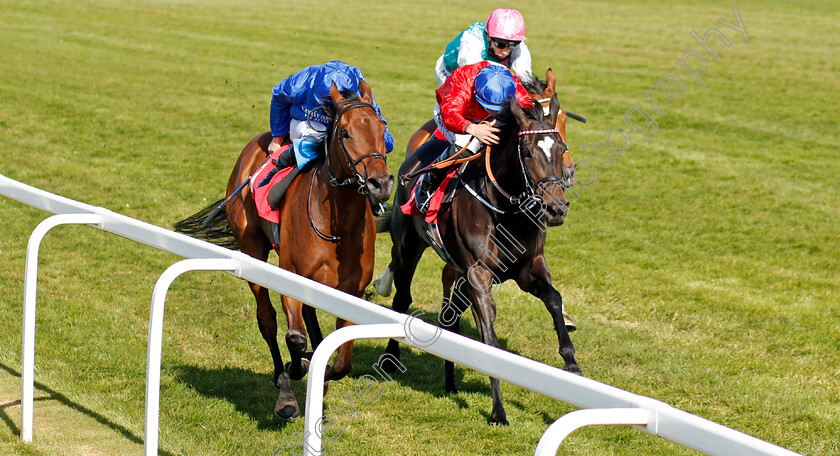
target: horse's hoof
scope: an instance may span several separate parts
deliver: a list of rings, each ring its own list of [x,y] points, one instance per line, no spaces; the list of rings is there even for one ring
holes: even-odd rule
[[[577,328],[575,324],[572,320],[569,315],[564,312],[563,311],[563,316],[566,328],[568,332],[572,332],[576,330]]]
[[[381,296],[386,297],[390,296],[392,292],[393,280],[393,273],[388,267],[379,277],[374,280],[372,284],[376,292]]]
[[[398,368],[398,364],[391,360],[394,358],[398,359],[398,355],[397,358],[390,354],[386,353],[386,354],[381,355],[379,359],[378,364],[382,369],[385,373],[394,373]]]
[[[496,418],[491,416],[490,420],[488,424],[492,425],[505,426],[509,426],[510,424],[507,420],[505,416],[500,417]]]
[[[290,378],[293,380],[301,380],[308,372],[310,364],[310,360],[302,357],[300,361],[301,365],[301,372],[297,375],[292,375],[292,366],[291,361],[284,364],[284,368],[286,372],[290,374]]]
[[[582,372],[578,365],[574,365],[569,367],[564,367],[563,370],[567,372],[581,376],[583,376]]]
[[[291,420],[296,418],[300,416],[300,411],[297,406],[289,405],[284,405],[281,409],[279,404],[274,412],[277,416],[284,419]]]

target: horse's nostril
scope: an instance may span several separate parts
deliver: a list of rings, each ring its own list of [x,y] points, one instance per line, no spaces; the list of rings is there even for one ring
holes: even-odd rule
[[[367,182],[368,182],[368,187],[372,189],[378,189],[382,187],[382,186],[378,180],[373,178],[369,178]]]

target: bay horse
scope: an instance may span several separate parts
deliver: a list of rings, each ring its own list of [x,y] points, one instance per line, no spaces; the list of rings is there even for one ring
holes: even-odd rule
[[[457,333],[460,329],[460,316],[469,307],[472,311],[481,341],[495,347],[499,346],[494,327],[496,312],[493,288],[512,278],[522,290],[542,299],[552,317],[566,371],[581,373],[574,355],[575,350],[565,323],[561,294],[551,285],[551,277],[543,252],[546,239],[546,227],[563,224],[569,204],[565,197],[562,163],[568,149],[556,126],[560,108],[556,95],[551,95],[547,114],[539,104],[525,112],[512,97],[502,111],[492,116],[499,128],[500,145],[485,149],[485,160],[471,161],[465,168],[451,204],[442,206],[438,214],[439,240],[451,259],[443,275],[445,299],[438,315],[441,326]],[[392,306],[394,310],[405,313],[412,302],[410,285],[418,263],[425,249],[432,244],[432,235],[426,223],[420,217],[405,215],[398,208],[409,200],[411,191],[420,175],[398,186],[388,228],[393,242],[391,265],[396,292]],[[435,144],[433,140],[409,154],[399,170],[400,176],[408,176],[431,163],[447,145]],[[491,377],[492,403],[490,423],[508,424],[502,402],[499,380]],[[445,388],[448,393],[456,393],[453,362],[445,361]],[[386,352],[398,359],[400,352],[398,342],[390,340]],[[384,368],[396,368],[389,363],[383,363]]]
[[[277,253],[280,267],[360,298],[372,277],[374,262],[376,229],[371,206],[389,200],[393,186],[393,178],[386,163],[385,126],[374,109],[370,87],[364,80],[359,83],[360,98],[351,92],[340,93],[333,83],[324,111],[332,119],[324,157],[300,172],[289,187],[281,203]],[[265,262],[272,248],[270,223],[259,217],[252,192],[245,183],[266,160],[271,133],[265,132],[252,139],[241,152],[227,184],[226,198],[175,225],[177,230],[222,245],[232,236],[240,251]],[[257,284],[248,282],[257,303],[257,318],[259,329],[270,350],[274,366],[273,383],[280,390],[274,412],[283,419],[299,417],[300,409],[289,381],[302,379],[308,368],[307,333],[314,350],[323,339],[314,308],[283,295],[282,306],[289,327],[285,339],[292,360],[284,366],[277,341],[276,312],[269,297],[269,290]],[[334,364],[328,368],[325,380],[338,380],[350,372],[353,342],[340,346]],[[201,226],[211,208],[224,205],[227,217],[210,227]],[[352,324],[338,317],[335,328]]]

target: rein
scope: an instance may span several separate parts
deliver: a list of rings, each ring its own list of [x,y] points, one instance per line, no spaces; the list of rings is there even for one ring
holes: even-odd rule
[[[326,241],[333,242],[338,242],[341,238],[341,236],[328,235],[322,232],[315,224],[312,218],[311,213],[311,196],[314,184],[315,178],[316,173],[312,173],[310,181],[309,192],[307,199],[307,216],[309,220],[311,227],[320,238]]]
[[[466,162],[472,161],[480,157],[483,151],[481,151],[473,155],[461,158],[456,158],[460,155],[468,148],[470,142],[468,141],[462,148],[453,155],[439,162],[436,162],[429,165],[406,175],[401,176],[401,180],[403,183],[417,176],[428,172],[434,169],[440,170],[452,166],[459,165]]]

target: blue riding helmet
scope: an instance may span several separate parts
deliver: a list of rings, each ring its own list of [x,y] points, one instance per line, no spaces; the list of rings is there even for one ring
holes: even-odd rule
[[[476,94],[477,101],[486,109],[492,111],[501,111],[503,102],[516,93],[516,86],[512,75],[508,69],[500,65],[489,65],[480,71],[476,77],[474,85]]]
[[[359,93],[359,83],[358,79],[349,77],[346,73],[341,72],[325,73],[320,85],[317,89],[316,96],[319,101],[330,97],[331,84],[334,82],[339,91],[349,90],[355,93]]]

